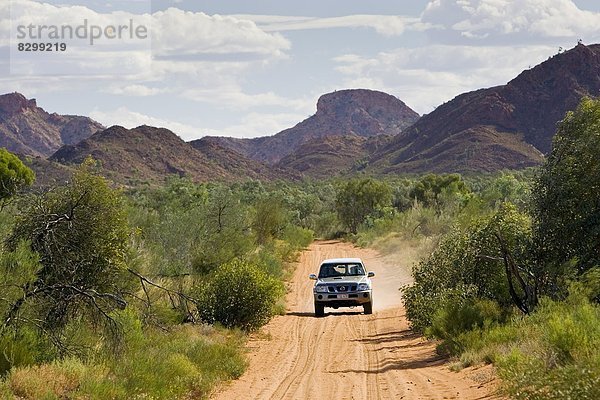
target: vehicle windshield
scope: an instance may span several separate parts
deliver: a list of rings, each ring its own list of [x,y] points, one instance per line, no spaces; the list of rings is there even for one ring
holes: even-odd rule
[[[331,264],[323,264],[320,269],[319,274],[319,278],[341,277],[348,276],[356,276],[365,275],[363,267],[360,263],[333,263]]]

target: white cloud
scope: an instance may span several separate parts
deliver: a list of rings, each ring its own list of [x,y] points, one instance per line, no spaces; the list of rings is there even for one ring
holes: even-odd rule
[[[206,135],[215,136],[226,136],[242,138],[249,138],[272,135],[295,125],[299,122],[307,117],[307,114],[293,113],[260,113],[252,112],[245,115],[240,124],[235,124],[223,129],[212,129],[208,128],[201,131]]]
[[[597,38],[600,31],[600,13],[579,9],[573,1],[569,0],[431,0],[422,15],[422,22],[437,26],[443,32],[452,32],[456,34],[455,38],[461,37],[468,40],[479,39],[486,39],[488,44],[505,36],[514,38],[515,36],[542,39],[565,38]]]
[[[209,15],[199,12],[188,12],[173,8],[151,14],[136,14],[120,11],[100,13],[84,6],[59,6],[28,0],[15,0],[0,4],[0,46],[7,46],[11,37],[16,42],[19,35],[26,31],[25,41],[32,42],[39,35],[41,26],[57,27],[61,40],[66,35],[67,51],[50,55],[46,54],[17,52],[15,46],[10,46],[13,62],[19,66],[11,71],[20,75],[58,75],[115,76],[136,75],[141,79],[147,79],[150,72],[154,73],[153,68],[165,72],[180,69],[199,73],[193,68],[204,62],[233,62],[249,66],[256,62],[267,62],[285,57],[285,53],[291,46],[290,42],[278,33],[268,33],[258,28],[254,22],[229,16]],[[107,39],[104,34],[90,46],[92,25],[103,32],[107,29],[114,35],[118,31],[120,39]],[[87,38],[70,40],[72,33],[81,27]],[[51,29],[41,28],[42,38],[46,39]],[[142,29],[140,35],[127,33],[138,30]],[[118,27],[111,31],[109,27]],[[183,68],[176,67],[183,64]]]
[[[154,117],[133,111],[125,107],[121,107],[111,111],[104,111],[96,109],[90,113],[90,117],[106,126],[119,125],[129,129],[142,125],[146,125],[165,128],[171,130],[183,139],[187,141],[198,138],[204,135],[202,131],[196,127],[174,121]]]
[[[513,47],[491,46],[487,47],[475,46],[432,45],[418,48],[403,48],[388,52],[382,52],[373,57],[365,57],[353,54],[341,56],[334,59],[338,64],[337,70],[345,76],[345,87],[364,87],[386,91],[395,95],[420,114],[430,112],[437,106],[461,93],[481,88],[505,84],[522,71],[543,61],[557,51],[553,46],[531,46]]]
[[[278,95],[272,91],[252,94],[246,93],[239,85],[227,85],[214,88],[209,87],[205,88],[192,88],[185,90],[181,93],[182,97],[206,103],[212,104],[218,107],[227,108],[240,109],[245,110],[256,107],[284,107],[295,110],[304,111],[314,106],[312,99],[304,98],[288,98]]]
[[[197,139],[207,135],[214,136],[228,136],[242,138],[248,138],[271,135],[296,124],[307,116],[303,114],[289,113],[258,113],[252,112],[244,116],[240,122],[221,129],[186,124],[171,120],[158,118],[130,110],[126,107],[121,107],[116,109],[107,111],[96,109],[90,113],[90,117],[106,126],[119,125],[130,129],[142,125],[147,125],[169,129],[186,141]]]
[[[239,82],[249,71],[263,68],[273,62],[284,58],[292,43],[277,33],[264,32],[251,21],[231,16],[209,15],[199,12],[188,12],[173,8],[151,14],[133,14],[120,11],[102,14],[83,6],[57,6],[29,0],[13,0],[17,6],[10,15],[8,2],[0,3],[0,39],[9,37],[17,25],[81,25],[86,18],[89,24],[104,26],[123,23],[133,20],[135,24],[149,27],[152,38],[152,47],[134,47],[129,43],[108,45],[101,41],[93,46],[78,42],[69,45],[69,51],[52,57],[42,54],[36,59],[12,58],[12,76],[0,77],[0,85],[6,84],[12,88],[35,86],[37,92],[60,86],[75,88],[86,86],[90,89],[122,96],[152,96],[169,93],[176,97],[215,104],[220,101],[221,106],[242,109],[265,105],[280,105],[284,103],[298,108],[301,101],[282,98],[271,91],[252,95],[245,93]],[[46,82],[41,76],[50,77]]]
[[[168,92],[168,90],[163,88],[150,87],[145,85],[139,84],[130,84],[132,85],[120,86],[111,86],[104,91],[108,93],[113,94],[131,96],[136,96],[140,97],[151,96],[162,93]]]
[[[336,17],[310,17],[288,16],[239,14],[235,17],[253,21],[263,30],[267,32],[278,32],[300,30],[327,29],[336,28],[370,28],[375,29],[377,33],[386,36],[397,36],[403,34],[407,29],[416,30],[424,30],[427,26],[421,23],[419,18],[402,16],[382,15],[351,15]]]
[[[152,15],[153,48],[157,55],[177,56],[211,54],[244,54],[251,53],[263,57],[281,56],[291,45],[289,41],[279,34],[267,33],[257,27],[254,22],[230,16],[215,15],[211,16],[205,14],[186,11],[175,8],[170,8],[165,11],[160,11]]]

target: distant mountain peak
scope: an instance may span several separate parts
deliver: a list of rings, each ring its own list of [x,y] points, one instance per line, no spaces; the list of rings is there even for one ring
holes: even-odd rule
[[[247,160],[239,154],[211,146],[207,147],[197,143],[187,143],[169,129],[144,125],[129,129],[114,125],[74,145],[64,145],[48,159],[67,165],[80,164],[88,155],[102,162],[103,173],[114,180],[128,185],[145,184],[162,184],[169,175],[185,176],[195,181],[235,181],[247,178],[268,180],[294,177],[293,175],[284,173],[281,169],[275,170],[251,160]]]
[[[37,108],[37,104],[35,99],[28,99],[22,94],[17,92],[9,93],[8,94],[0,95],[0,118],[6,118],[11,116],[22,112],[27,109],[33,109]]]
[[[533,68],[524,71],[505,85],[463,93],[422,118],[401,135],[395,137],[389,144],[372,155],[370,169],[386,173],[431,171],[438,172],[491,171],[506,168],[521,168],[541,164],[544,154],[550,151],[557,122],[563,119],[566,112],[575,108],[583,96],[600,96],[600,45],[587,46],[580,44],[572,49],[555,55]]]
[[[76,143],[90,136],[95,132],[105,127],[87,117],[70,115],[60,115],[56,113],[51,114],[37,106],[36,99],[27,99],[22,93],[14,92],[0,95],[0,147],[5,147],[10,151],[26,155],[41,156],[49,156],[64,144],[71,144]]]
[[[383,92],[365,89],[344,89],[322,95],[318,100],[316,113],[293,127],[282,131],[273,136],[249,139],[216,138],[212,139],[255,160],[272,164],[293,153],[306,143],[315,139],[333,136],[341,136],[354,135],[362,137],[371,137],[381,135],[394,135],[398,134],[418,120],[419,115],[398,98]]]

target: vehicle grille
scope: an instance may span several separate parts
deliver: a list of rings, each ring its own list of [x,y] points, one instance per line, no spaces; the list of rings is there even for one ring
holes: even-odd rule
[[[358,290],[357,289],[357,285],[346,285],[341,284],[337,285],[332,285],[328,286],[328,292],[333,293],[345,293]]]

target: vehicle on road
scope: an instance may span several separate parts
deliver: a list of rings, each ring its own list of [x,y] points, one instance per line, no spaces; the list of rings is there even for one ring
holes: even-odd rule
[[[374,272],[366,272],[365,266],[361,259],[355,258],[325,259],[320,265],[318,274],[310,274],[309,278],[316,281],[313,288],[315,317],[323,317],[325,307],[330,307],[336,309],[340,307],[349,307],[362,306],[365,314],[372,314],[373,300],[372,287],[370,278],[375,276]]]

